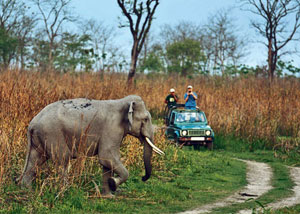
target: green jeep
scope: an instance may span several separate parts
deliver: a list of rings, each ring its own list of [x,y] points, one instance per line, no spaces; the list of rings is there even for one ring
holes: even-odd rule
[[[185,106],[181,104],[176,105],[178,106],[174,106],[168,109],[166,112],[165,120],[167,127],[165,134],[168,139],[174,141],[178,145],[183,146],[187,145],[188,146],[193,145],[196,150],[201,146],[204,146],[211,150],[213,149],[214,133],[212,129],[208,124],[207,119],[203,111],[198,109],[194,110],[190,110],[179,108]]]

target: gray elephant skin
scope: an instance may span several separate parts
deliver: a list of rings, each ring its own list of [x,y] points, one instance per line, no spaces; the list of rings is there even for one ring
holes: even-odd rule
[[[122,99],[114,100],[92,100],[81,98],[58,101],[47,106],[33,118],[28,127],[28,146],[24,169],[22,174],[18,180],[24,186],[31,186],[36,176],[36,168],[40,166],[48,159],[52,159],[63,168],[63,175],[66,176],[67,172],[67,167],[70,160],[78,157],[79,152],[83,152],[88,156],[98,156],[99,161],[103,168],[102,185],[102,195],[108,197],[112,196],[112,192],[116,190],[118,186],[127,180],[129,173],[120,160],[120,146],[123,139],[127,134],[137,137],[144,146],[144,151],[143,155],[145,168],[145,174],[142,178],[143,182],[149,179],[152,170],[151,159],[153,150],[160,154],[164,154],[151,142],[154,142],[154,132],[151,120],[151,115],[147,110],[143,101],[139,96],[131,95]]]

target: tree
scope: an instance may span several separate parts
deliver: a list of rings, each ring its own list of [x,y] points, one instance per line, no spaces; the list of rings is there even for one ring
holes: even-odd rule
[[[1,28],[7,32],[11,31],[17,26],[19,22],[19,18],[20,12],[24,6],[24,5],[21,1],[13,0],[1,0],[0,5],[0,24]]]
[[[176,42],[183,41],[187,39],[197,40],[198,41],[202,42],[203,36],[202,30],[203,32],[203,30],[201,26],[189,21],[180,21],[179,23],[173,26],[168,24],[166,24],[161,27],[160,36],[160,40],[162,40],[165,45],[167,45]]]
[[[194,73],[196,73],[200,71],[205,72],[202,68],[202,64],[205,60],[205,56],[201,49],[201,43],[198,41],[190,39],[186,39],[183,41],[175,42],[167,46],[166,50],[166,54],[168,65],[168,71],[171,72],[176,72],[181,74],[184,76],[190,75]]]
[[[26,56],[27,58],[31,55],[29,50],[32,44],[33,30],[35,27],[36,22],[37,24],[37,20],[34,13],[32,13],[29,15],[23,14],[23,18],[20,21],[19,26],[15,31],[16,37],[18,38],[18,42],[16,62],[17,66],[19,63],[21,70],[25,68]]]
[[[80,65],[81,70],[90,71],[94,62],[94,52],[90,44],[91,40],[89,36],[85,34],[81,35],[69,33],[63,33],[61,41],[55,55],[54,61],[55,69],[65,72],[70,71],[75,71]]]
[[[53,52],[54,54],[56,48],[55,45],[55,41],[58,36],[59,36],[59,32],[64,22],[70,22],[74,21],[74,17],[71,13],[69,9],[69,5],[71,1],[71,0],[32,0],[35,5],[37,6],[39,13],[41,19],[44,25],[43,30],[45,33],[48,40],[49,44],[48,63],[47,70],[51,70],[53,67]]]
[[[36,68],[40,71],[47,71],[47,70],[49,67],[49,53],[50,49],[49,46],[49,42],[43,39],[43,35],[42,37],[38,32],[35,36],[35,37],[32,42],[32,55],[31,55],[29,63],[30,67],[35,68]]]
[[[114,70],[118,70],[120,63],[123,64],[122,60],[123,54],[120,48],[116,46],[114,41],[116,36],[116,32],[114,27],[109,26],[102,22],[99,22],[93,19],[88,19],[90,20],[85,20],[80,23],[80,28],[84,34],[89,35],[91,42],[91,46],[94,52],[94,56],[96,57],[95,66],[96,70],[103,72],[110,69]]]
[[[30,34],[34,26],[35,18],[32,12],[29,16],[30,11],[30,7],[26,4],[20,0],[2,0],[0,3],[0,17],[1,39],[2,43],[1,48],[1,55],[2,67],[7,68],[10,64],[13,59],[15,59],[18,66],[20,60],[21,68],[25,65],[24,59],[27,46],[26,44],[30,38]]]
[[[164,61],[164,56],[165,54],[163,49],[161,45],[159,44],[152,44],[149,48],[149,50],[147,47],[147,52],[144,48],[144,56],[142,64],[141,63],[140,68],[141,72],[145,72],[143,71],[146,70],[149,72],[164,72],[165,68]]]
[[[298,0],[242,0],[248,7],[246,9],[257,15],[262,19],[258,20],[252,20],[252,25],[257,31],[261,35],[266,38],[266,42],[263,43],[267,47],[268,53],[268,76],[270,81],[273,80],[278,60],[278,58],[284,54],[289,53],[282,50],[287,44],[295,39],[296,32],[300,27],[300,1]]]
[[[16,52],[18,39],[12,36],[2,28],[0,28],[0,63],[3,65],[1,66],[3,70],[7,69],[10,63],[11,59],[12,59]]]
[[[213,66],[213,69],[220,69],[221,73],[224,74],[227,66],[231,64],[236,65],[238,60],[244,56],[244,51],[245,43],[239,37],[235,32],[239,32],[234,25],[232,20],[228,14],[228,11],[220,10],[215,14],[208,18],[208,23],[203,30],[203,41],[202,43],[205,50],[206,55],[208,59]]]
[[[159,0],[145,0],[145,2],[142,0],[117,0],[118,4],[122,11],[122,14],[126,17],[127,21],[126,25],[121,25],[121,27],[129,27],[133,38],[133,43],[131,53],[131,57],[130,70],[128,76],[128,86],[131,86],[135,75],[138,57],[141,51],[146,38],[151,26],[157,6],[159,5]]]
[[[201,70],[204,71],[208,71],[209,69],[209,64],[210,54],[212,47],[207,46],[210,42],[206,36],[205,38],[205,29],[204,27],[199,25],[192,22],[184,21],[180,21],[179,23],[175,25],[171,25],[167,24],[163,25],[160,32],[160,36],[159,38],[161,42],[161,46],[165,49],[166,49],[168,45],[179,42],[183,42],[187,40],[187,39],[199,42],[202,53],[203,54],[205,54],[205,58],[202,58],[201,65]]]

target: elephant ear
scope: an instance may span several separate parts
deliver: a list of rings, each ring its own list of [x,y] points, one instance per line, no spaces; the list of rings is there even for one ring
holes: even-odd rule
[[[131,131],[131,129],[133,121],[133,110],[134,102],[131,102],[129,108],[128,114],[129,126],[129,131]]]

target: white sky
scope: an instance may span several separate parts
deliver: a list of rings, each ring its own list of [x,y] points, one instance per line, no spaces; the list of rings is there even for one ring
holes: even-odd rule
[[[229,9],[235,25],[240,29],[240,34],[247,36],[251,41],[256,41],[256,34],[254,30],[250,25],[250,19],[257,17],[250,13],[240,10],[240,4],[238,0],[161,0],[161,2],[157,9],[155,17],[156,17],[151,28],[154,32],[158,32],[160,27],[164,24],[169,24],[173,25],[178,23],[180,21],[189,21],[198,24],[202,24],[207,23],[208,17],[214,14],[221,9]],[[77,14],[86,19],[92,18],[97,20],[102,21],[106,24],[118,27],[118,17],[121,17],[121,9],[118,7],[117,0],[73,0],[72,4]],[[251,43],[247,48],[250,54],[244,59],[244,63],[252,66],[265,64],[266,60],[266,51],[262,45],[258,43]],[[128,28],[118,29],[118,41],[121,47],[128,49],[128,56],[130,55],[131,41],[132,41],[130,32]],[[294,57],[288,57],[287,60],[291,60]],[[300,61],[295,64],[300,67]]]

